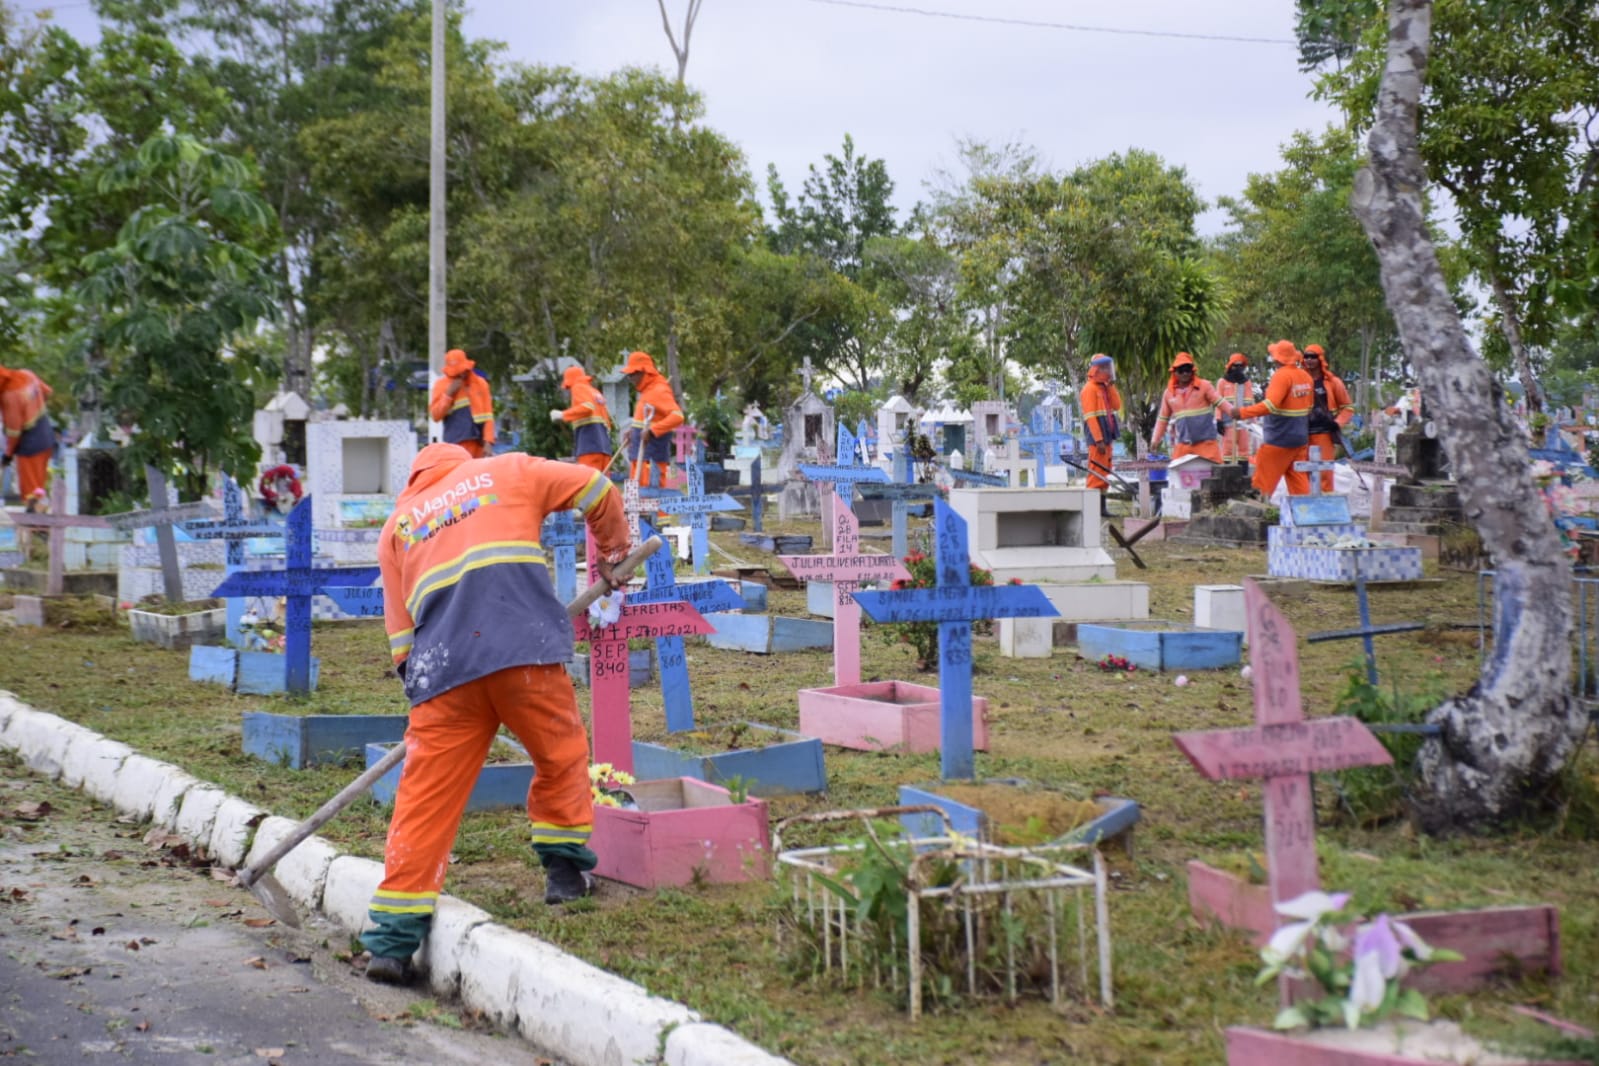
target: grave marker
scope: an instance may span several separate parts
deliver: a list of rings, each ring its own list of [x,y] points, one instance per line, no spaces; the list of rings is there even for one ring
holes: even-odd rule
[[[1331,473],[1336,467],[1335,457],[1316,458],[1318,454],[1323,454],[1330,449],[1315,448],[1313,453],[1307,452],[1309,458],[1292,463],[1293,470],[1307,473],[1309,480],[1309,495],[1318,496],[1323,495],[1322,478],[1323,472]]]
[[[850,508],[855,484],[863,482],[885,483],[889,481],[888,474],[879,467],[854,463],[857,453],[856,437],[845,424],[839,423],[836,428],[837,445],[834,465],[801,464],[797,467],[805,477],[818,483],[818,490],[821,495],[823,546],[828,546],[832,528],[831,509],[835,498]]]
[[[889,483],[863,486],[861,491],[864,499],[890,499],[892,508],[891,526],[892,538],[892,555],[898,559],[903,559],[908,551],[908,509],[912,502],[930,502],[938,498],[939,493],[934,485]]]
[[[1106,475],[1107,479],[1125,484],[1119,476],[1122,473],[1136,473],[1138,477],[1138,504],[1141,517],[1153,517],[1155,512],[1152,504],[1151,473],[1158,471],[1166,471],[1169,467],[1169,461],[1164,459],[1142,458],[1113,463],[1113,471]]]
[[[644,591],[627,594],[627,604],[688,602],[701,614],[743,610],[745,600],[725,582],[718,580],[681,585],[676,584],[674,563],[670,553],[658,551],[651,554],[646,561],[646,587]],[[686,664],[686,651],[683,639],[679,634],[656,637],[656,649],[659,665],[667,731],[673,733],[694,729],[695,725],[691,686]],[[640,527],[645,540],[657,533],[646,520]]]
[[[542,546],[553,551],[553,580],[557,597],[562,603],[570,603],[576,596],[576,548],[585,542],[585,531],[574,518],[574,512],[569,510],[551,513],[546,517],[540,537]]]
[[[1035,408],[1030,421],[1030,431],[1017,437],[1018,444],[1035,458],[1035,475],[1033,487],[1046,487],[1046,467],[1059,458],[1061,444],[1074,441],[1073,436],[1057,426],[1052,415],[1045,415],[1044,408]]]
[[[736,511],[741,509],[738,503],[725,493],[706,495],[702,467],[691,460],[686,463],[688,493],[684,496],[672,495],[655,498],[656,505],[661,511],[681,517],[687,516],[690,528],[694,572],[705,576],[710,573],[709,548],[709,515],[714,512]]]
[[[285,529],[285,566],[279,571],[242,571],[230,575],[211,594],[218,597],[261,596],[286,598],[285,637],[285,690],[296,693],[309,692],[311,684],[310,632],[312,597],[330,588],[370,586],[379,578],[377,566],[334,569],[317,569],[312,566],[312,495],[306,494],[290,512]]]
[[[1285,616],[1275,607],[1253,579],[1245,579],[1245,592],[1256,724],[1253,728],[1176,733],[1173,740],[1203,776],[1210,780],[1263,779],[1265,842],[1271,900],[1275,906],[1319,887],[1310,774],[1363,766],[1391,764],[1392,758],[1364,724],[1351,716],[1304,720],[1295,632]],[[1286,976],[1281,985],[1285,1003],[1290,989]]]
[[[636,604],[626,600],[617,623],[600,629],[591,625],[586,614],[574,619],[575,639],[590,643],[590,679],[593,763],[608,763],[630,774],[633,770],[628,647],[629,639],[706,634],[713,629],[691,604],[680,601]],[[593,541],[589,545],[590,574],[595,574]]]
[[[106,517],[64,514],[66,498],[65,480],[57,477],[53,482],[51,492],[51,510],[49,514],[19,512],[10,516],[13,524],[19,528],[48,530],[48,546],[49,556],[46,589],[46,595],[60,596],[64,589],[65,532],[69,528],[112,528]]]
[[[109,526],[123,531],[149,527],[155,527],[166,601],[173,604],[185,601],[175,541],[171,527],[186,520],[210,517],[215,513],[204,500],[169,507],[167,485],[163,474],[153,466],[146,465],[145,472],[151,507],[146,510],[138,510],[105,516]]]
[[[751,462],[749,469],[750,482],[748,486],[731,488],[725,494],[735,498],[743,496],[749,497],[749,507],[752,517],[752,528],[755,533],[763,532],[764,500],[765,493],[761,481],[761,459],[757,455]]]
[[[834,624],[835,686],[851,685],[860,683],[860,608],[853,595],[864,582],[909,579],[911,575],[896,556],[860,553],[858,519],[840,500],[835,500],[833,512],[833,555],[779,556],[795,577],[807,580],[828,580],[834,582]]]
[[[230,574],[244,569],[246,540],[257,537],[283,537],[285,528],[280,524],[246,518],[243,494],[234,478],[224,474],[223,493],[224,512],[222,519],[205,519],[183,522],[182,527],[189,536],[197,540],[223,539],[225,543],[226,574]],[[226,602],[227,616],[226,637],[230,644],[242,644],[240,622],[245,610],[243,598],[229,598]]]
[[[935,554],[937,566],[936,588],[857,592],[853,597],[867,615],[878,623],[931,622],[939,624],[941,773],[944,779],[974,777],[971,666],[971,622],[981,619],[1058,616],[1058,611],[1036,585],[971,587],[967,523],[942,500],[935,502]]]

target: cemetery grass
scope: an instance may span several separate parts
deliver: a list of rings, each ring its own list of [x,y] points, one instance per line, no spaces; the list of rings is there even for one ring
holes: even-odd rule
[[[1245,869],[1262,846],[1258,784],[1204,782],[1170,742],[1173,730],[1245,726],[1252,716],[1248,684],[1233,670],[1194,673],[1182,689],[1169,674],[1104,672],[1062,647],[1048,660],[1002,659],[992,638],[978,638],[974,690],[991,701],[992,751],[977,756],[979,777],[1021,777],[1081,800],[1104,794],[1133,797],[1144,809],[1132,849],[1109,848],[1116,1007],[1107,1012],[1085,997],[1057,1010],[1039,1000],[938,1004],[916,1025],[887,993],[843,988],[795,969],[774,944],[781,899],[770,883],[643,891],[605,882],[598,896],[562,913],[547,910],[519,811],[470,814],[464,820],[445,890],[488,909],[498,920],[560,945],[801,1063],[1168,1063],[1186,1066],[1222,1062],[1225,1026],[1271,1021],[1275,997],[1253,986],[1257,956],[1240,935],[1202,928],[1188,915],[1184,863],[1194,858]],[[185,655],[133,642],[124,631],[1,629],[0,688],[192,772],[277,814],[302,819],[359,772],[356,765],[293,771],[242,755],[239,716],[247,710],[398,714],[405,707],[378,622],[317,624],[312,647],[322,662],[321,689],[310,701],[242,697],[187,681]],[[1360,826],[1339,818],[1331,780],[1319,778],[1323,883],[1355,891],[1361,904],[1409,909],[1547,902],[1559,906],[1567,976],[1556,982],[1530,981],[1493,994],[1435,998],[1435,1008],[1478,1031],[1509,1032],[1511,1002],[1532,1005],[1591,1026],[1599,1017],[1599,905],[1591,875],[1599,863],[1592,744],[1579,775],[1587,784],[1561,821],[1492,838],[1437,841],[1413,836],[1400,822]],[[795,728],[795,689],[832,683],[830,651],[763,657],[689,644],[698,725],[712,729],[746,721]],[[828,795],[772,800],[773,821],[793,814],[895,803],[897,784],[936,782],[938,757],[827,751]],[[1121,577],[1150,582],[1152,617],[1191,620],[1192,586],[1264,569],[1261,552],[1156,544],[1138,548],[1151,568],[1139,572],[1122,556]],[[1413,695],[1467,687],[1479,669],[1474,632],[1440,629],[1378,639],[1383,684]],[[1475,622],[1475,576],[1445,572],[1425,584],[1372,590],[1374,621]],[[1302,645],[1307,714],[1328,714],[1359,656],[1358,641]],[[1350,590],[1307,586],[1276,595],[1301,634],[1356,625]],[[362,800],[325,827],[322,834],[353,854],[381,858],[387,811]],[[863,677],[920,681],[910,647],[868,627],[863,638]],[[665,740],[659,688],[634,691],[636,737]],[[771,611],[803,616],[804,593],[772,591]],[[772,562],[733,538],[718,539],[740,559]]]

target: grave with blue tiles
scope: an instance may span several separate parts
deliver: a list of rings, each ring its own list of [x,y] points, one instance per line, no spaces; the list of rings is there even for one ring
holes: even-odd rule
[[[939,630],[939,745],[943,779],[973,778],[975,740],[972,671],[971,630],[973,621],[1009,617],[1048,618],[1059,614],[1040,589],[1028,585],[971,586],[967,523],[943,501],[935,503],[934,536],[937,584],[934,588],[864,591],[853,593],[864,614],[880,624],[935,623]]]
[[[1347,497],[1340,495],[1288,496],[1281,511],[1280,523],[1268,529],[1268,572],[1269,576],[1342,583],[1419,580],[1422,576],[1422,553],[1420,548],[1404,546],[1381,546],[1372,544],[1352,518]]]
[[[157,593],[169,604],[205,599],[210,576],[194,568],[216,562],[216,549],[190,543],[180,544],[173,527],[187,520],[214,516],[215,512],[208,501],[174,504],[163,473],[147,465],[146,478],[150,502],[150,508],[105,516],[110,527],[126,533],[138,532],[136,543],[124,546],[119,552],[118,599],[134,603]]]
[[[250,653],[241,653],[236,688],[240,692],[268,693],[283,691],[302,694],[314,689],[314,664],[311,655],[311,597],[335,587],[361,588],[373,585],[380,575],[376,566],[326,569],[312,567],[311,496],[305,496],[290,512],[285,530],[285,564],[279,571],[241,571],[230,575],[211,592],[217,597],[283,597],[286,604],[285,627],[286,650],[283,656],[267,655],[268,663]]]

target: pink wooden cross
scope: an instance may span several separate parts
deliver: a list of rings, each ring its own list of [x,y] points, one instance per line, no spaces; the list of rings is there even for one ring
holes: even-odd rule
[[[860,683],[860,628],[861,610],[852,593],[868,582],[910,578],[910,574],[899,560],[890,555],[859,553],[858,517],[843,503],[835,489],[828,494],[832,515],[832,555],[778,556],[794,576],[803,580],[829,580],[834,582],[835,602],[834,624],[835,686],[851,685]]]
[[[9,516],[18,528],[47,529],[49,556],[46,595],[61,595],[64,590],[65,533],[68,528],[110,528],[110,523],[105,517],[65,514],[65,479],[56,477],[52,486],[51,514],[19,513]]]
[[[575,639],[589,642],[593,762],[609,764],[631,774],[634,765],[631,724],[629,639],[700,635],[714,630],[694,606],[684,601],[632,604],[624,602],[618,622],[602,628],[592,626],[586,614],[574,620]],[[588,573],[596,576],[594,543],[591,536],[588,542]]]
[[[1256,725],[1249,729],[1175,733],[1173,741],[1207,780],[1263,778],[1265,841],[1270,893],[1274,906],[1319,887],[1309,774],[1392,762],[1391,756],[1364,724],[1351,716],[1306,720],[1303,713],[1296,634],[1288,621],[1251,578],[1244,581]]]

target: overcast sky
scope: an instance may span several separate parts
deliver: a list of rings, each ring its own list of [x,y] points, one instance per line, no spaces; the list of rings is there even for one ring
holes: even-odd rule
[[[955,139],[1026,143],[1049,168],[1064,169],[1134,147],[1150,150],[1185,170],[1206,202],[1241,192],[1247,174],[1278,169],[1280,146],[1298,129],[1318,131],[1335,118],[1332,108],[1309,100],[1310,79],[1297,71],[1292,0],[1118,0],[704,0],[690,43],[688,81],[705,96],[708,123],[741,146],[760,186],[770,163],[796,192],[808,169],[852,135],[861,154],[886,161],[902,212],[925,196],[925,182],[956,165]],[[509,60],[565,65],[592,75],[635,64],[677,71],[655,0],[468,0],[467,35],[504,42]],[[93,37],[93,13],[87,0],[19,0],[24,10],[53,6],[59,23],[80,36]],[[677,33],[689,0],[665,0]],[[1222,218],[1214,210],[1200,220],[1203,232],[1219,230]]]
[[[1241,192],[1247,174],[1278,169],[1280,146],[1298,129],[1319,131],[1336,117],[1331,107],[1309,100],[1310,78],[1297,72],[1292,0],[1118,0],[861,0],[704,0],[691,40],[687,79],[705,97],[708,123],[741,146],[759,183],[772,163],[793,192],[811,164],[839,151],[846,131],[864,155],[885,159],[903,209],[925,196],[924,184],[940,170],[954,168],[956,138],[1030,144],[1048,166],[1063,170],[1134,146],[1156,152],[1172,165],[1183,166],[1205,201]],[[468,36],[504,41],[511,60],[563,64],[594,75],[625,65],[657,66],[675,76],[676,64],[655,0],[469,0]],[[688,0],[665,0],[678,35]],[[1222,224],[1214,211],[1200,223],[1210,233]]]

